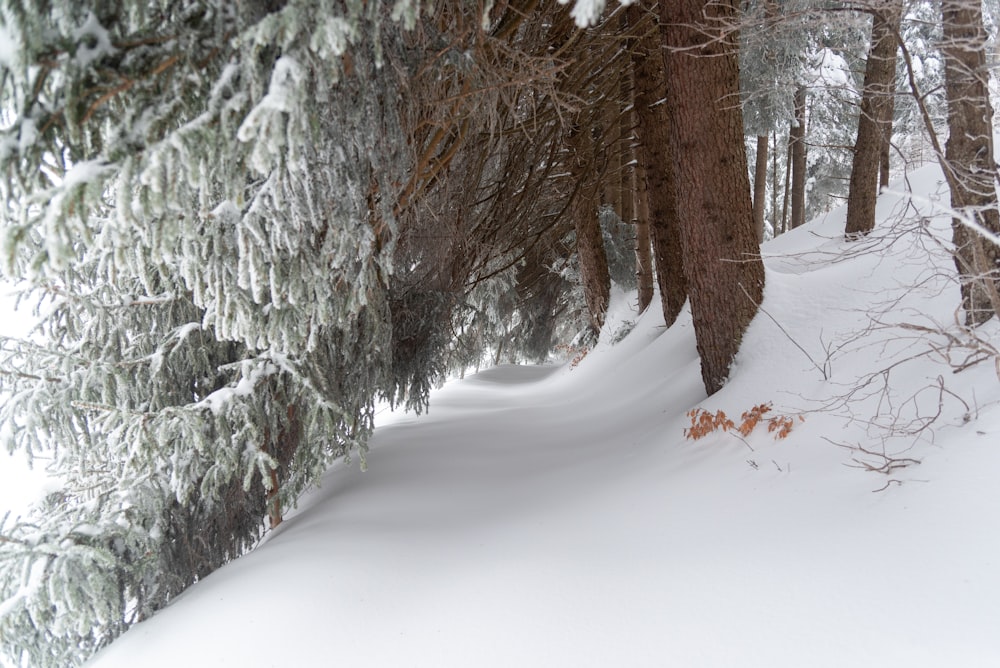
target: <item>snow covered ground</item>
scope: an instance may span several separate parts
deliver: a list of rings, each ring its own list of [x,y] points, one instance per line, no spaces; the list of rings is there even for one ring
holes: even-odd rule
[[[499,667],[676,666],[691,667],[1000,666],[1000,381],[991,361],[955,374],[929,346],[944,340],[900,325],[952,327],[959,296],[951,260],[928,235],[914,233],[915,209],[890,194],[879,205],[885,221],[867,241],[843,242],[841,211],[766,244],[767,284],[764,308],[749,330],[727,387],[706,400],[689,315],[666,331],[657,308],[639,316],[619,294],[600,345],[577,366],[503,366],[448,384],[433,395],[429,415],[388,415],[374,436],[367,474],[338,464],[256,551],[206,578],[152,620],[138,625],[91,662],[94,668],[204,666]],[[688,411],[698,406],[733,418],[762,401],[795,421],[789,437],[778,441],[761,426],[745,438],[727,432],[687,441]],[[911,175],[910,186],[923,197],[945,190],[934,167]],[[913,464],[886,474],[864,470],[890,461],[860,448]],[[620,343],[612,344],[628,320],[636,325]],[[995,321],[982,334],[998,341]]]

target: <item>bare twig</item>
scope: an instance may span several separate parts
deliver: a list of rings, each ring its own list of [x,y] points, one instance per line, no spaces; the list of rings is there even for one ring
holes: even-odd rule
[[[889,474],[896,470],[920,464],[921,460],[909,457],[895,457],[882,452],[873,451],[858,444],[850,444],[837,442],[823,436],[823,439],[832,444],[852,451],[861,453],[876,458],[877,462],[873,463],[854,457],[851,458],[855,465],[847,464],[849,467],[862,469],[871,472]]]
[[[889,488],[893,484],[902,485],[902,481],[897,479],[889,479],[883,486],[879,488],[871,491],[874,493],[882,492]]]

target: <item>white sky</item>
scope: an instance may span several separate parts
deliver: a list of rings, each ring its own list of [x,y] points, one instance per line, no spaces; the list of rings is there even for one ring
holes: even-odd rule
[[[13,457],[4,450],[0,450],[0,517],[7,511],[11,511],[13,515],[24,513],[29,505],[40,498],[47,488],[46,478],[42,469],[42,462],[36,462],[35,469],[29,469],[26,459],[18,452]],[[21,309],[15,309],[15,302],[10,284],[0,282],[0,335],[18,337],[26,336],[34,321],[29,309],[23,304]],[[0,393],[0,402],[6,401],[6,397]]]

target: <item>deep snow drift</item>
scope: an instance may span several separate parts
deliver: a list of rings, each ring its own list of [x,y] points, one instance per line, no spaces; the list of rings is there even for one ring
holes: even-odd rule
[[[388,415],[374,436],[367,474],[339,464],[256,551],[205,579],[152,619],[134,628],[91,663],[96,668],[206,666],[496,667],[673,666],[695,667],[1000,666],[1000,410],[1000,382],[991,361],[955,374],[930,347],[945,340],[901,325],[953,328],[958,295],[951,259],[929,235],[917,231],[920,216],[906,199],[886,194],[879,208],[885,220],[869,240],[844,242],[842,213],[834,213],[766,245],[766,301],[745,339],[727,387],[705,399],[689,315],[666,331],[655,308],[638,317],[628,296],[619,295],[600,345],[577,366],[499,367],[450,383],[433,395],[429,415]],[[690,409],[722,410],[731,418],[764,401],[795,421],[790,436],[777,441],[761,425],[746,438],[718,432],[694,442],[683,437]],[[911,175],[913,193],[945,192],[935,167]],[[921,462],[883,474],[864,470],[888,461],[855,448]],[[997,342],[997,324],[991,323],[981,333]],[[949,222],[937,217],[930,225],[941,233]],[[927,214],[933,201],[915,205]]]

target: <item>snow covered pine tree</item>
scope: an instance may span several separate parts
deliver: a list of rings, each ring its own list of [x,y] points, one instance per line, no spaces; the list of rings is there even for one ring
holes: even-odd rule
[[[142,1],[0,0],[0,190],[0,247],[6,275],[25,280],[24,302],[40,307],[38,342],[0,342],[0,391],[9,397],[0,410],[4,447],[47,458],[64,483],[32,517],[0,520],[0,635],[3,651],[18,665],[46,668],[77,664],[216,567],[246,551],[333,459],[355,452],[363,458],[375,396],[406,397],[418,407],[443,366],[443,347],[461,345],[433,328],[450,325],[457,297],[397,278],[399,218],[438,172],[416,170],[403,90],[421,54],[407,30],[419,21],[418,3],[351,0],[204,0]],[[547,257],[537,228],[525,227],[522,245],[502,243],[503,254],[488,248],[453,281],[494,296],[536,272],[518,258]],[[495,26],[480,37],[505,58],[522,15],[503,6]],[[511,312],[482,308],[473,316],[457,314],[464,333],[486,331]],[[604,2],[582,0],[571,10],[578,25],[594,22]],[[426,296],[439,306],[412,324],[407,313]],[[554,324],[534,304],[532,317],[550,337]],[[505,138],[511,134],[455,133],[454,154],[465,136]],[[434,67],[465,71],[438,58],[433,46]],[[562,285],[557,275],[531,287]],[[500,190],[481,210],[504,200]],[[500,205],[495,220],[513,220]],[[524,193],[549,182],[535,178]],[[483,184],[496,173],[479,169]]]
[[[2,342],[2,391],[10,396],[0,412],[6,448],[50,454],[65,486],[32,518],[0,525],[0,631],[4,650],[18,664],[42,668],[75,663],[163,605],[188,585],[248,549],[295,498],[335,457],[363,449],[376,391],[391,391],[385,255],[371,221],[392,227],[392,208],[368,201],[370,181],[400,182],[407,159],[396,154],[406,145],[393,105],[395,80],[376,73],[397,32],[377,30],[389,10],[376,3],[293,2],[203,2],[48,3],[17,0],[2,7],[3,58],[3,257],[8,274],[30,280],[30,298],[43,305],[43,343]]]

